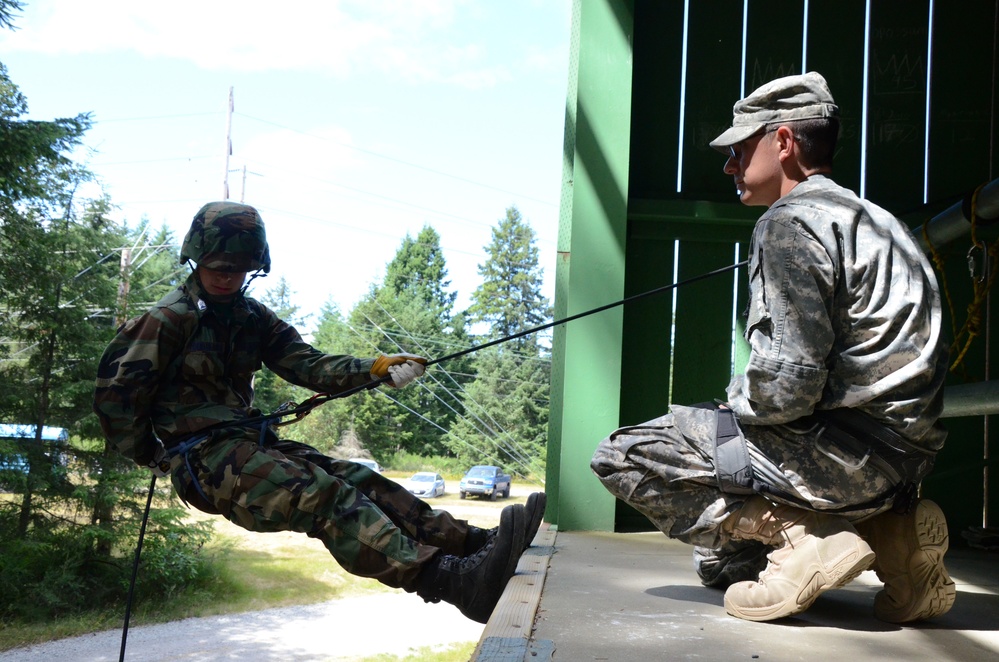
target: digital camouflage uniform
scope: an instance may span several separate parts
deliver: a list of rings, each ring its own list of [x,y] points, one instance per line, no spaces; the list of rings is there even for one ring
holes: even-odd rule
[[[372,382],[372,360],[322,353],[303,341],[299,333],[264,305],[240,293],[229,303],[213,302],[193,273],[180,288],[169,294],[145,314],[124,324],[101,358],[93,405],[107,438],[116,450],[143,466],[155,464],[162,454],[161,444],[169,453],[211,426],[230,424],[261,414],[253,405],[252,375],[264,365],[289,382],[321,392],[337,393]],[[463,556],[470,526],[442,511],[436,511],[394,482],[355,463],[333,460],[305,444],[279,439],[271,427],[249,427],[237,425],[210,431],[206,440],[185,456],[171,458],[172,481],[181,498],[205,512],[221,515],[251,531],[298,531],[321,540],[346,571],[410,590],[423,563],[439,552]],[[250,271],[269,267],[265,240],[256,254],[246,254],[239,235],[208,237],[213,246],[224,245],[226,250],[202,255],[201,265],[219,270]],[[212,229],[212,210],[226,205],[215,204],[200,211],[182,250],[182,261],[200,255],[204,227]]]
[[[745,374],[735,376],[727,388],[728,405],[736,415],[750,455],[754,485],[775,500],[817,511],[837,512],[855,521],[891,507],[890,501],[879,504],[898,487],[870,461],[857,469],[848,469],[824,451],[818,437],[826,427],[812,413],[856,408],[919,447],[935,452],[942,446],[946,433],[936,422],[942,407],[942,385],[946,370],[946,352],[940,341],[940,294],[931,267],[906,228],[892,215],[821,175],[812,175],[771,206],[757,222],[750,248],[750,292],[746,338],[752,350]],[[694,562],[705,583],[728,583],[734,577],[751,578],[766,564],[764,545],[755,541],[730,541],[719,525],[747,496],[720,492],[715,462],[715,413],[711,407],[673,406],[668,414],[644,424],[618,429],[598,446],[591,467],[610,492],[637,508],[667,535],[697,546]]]

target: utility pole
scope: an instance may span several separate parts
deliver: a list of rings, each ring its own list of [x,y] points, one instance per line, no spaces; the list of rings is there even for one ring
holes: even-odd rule
[[[130,286],[130,278],[132,249],[129,247],[124,247],[121,252],[120,265],[120,273],[121,279],[119,284],[117,304],[118,309],[115,320],[115,328],[119,328],[128,318],[127,311]]]
[[[230,86],[229,91],[227,111],[226,136],[225,155],[225,163],[223,189],[223,200],[229,200],[229,195],[228,177],[229,173],[229,161],[232,154],[231,128],[232,118],[232,113],[234,109],[234,88]]]
[[[241,170],[242,174],[242,182],[240,198],[240,204],[245,203],[246,182],[247,174],[251,174],[259,176],[263,176],[261,174],[256,172],[248,171],[245,164],[241,169],[233,169],[229,172],[236,172]]]

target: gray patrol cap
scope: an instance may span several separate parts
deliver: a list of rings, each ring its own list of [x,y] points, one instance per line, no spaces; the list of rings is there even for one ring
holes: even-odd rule
[[[770,124],[795,120],[839,117],[839,110],[833,99],[825,79],[815,71],[803,74],[779,78],[764,84],[733,106],[733,125],[708,144],[713,148],[727,154],[729,147],[754,135]]]

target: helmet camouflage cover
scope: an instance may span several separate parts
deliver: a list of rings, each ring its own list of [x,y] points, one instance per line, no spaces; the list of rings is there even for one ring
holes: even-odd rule
[[[270,271],[269,251],[263,221],[255,208],[244,204],[223,201],[209,203],[203,206],[195,216],[181,247],[180,263],[184,264],[191,260],[203,267],[220,271],[239,272]]]

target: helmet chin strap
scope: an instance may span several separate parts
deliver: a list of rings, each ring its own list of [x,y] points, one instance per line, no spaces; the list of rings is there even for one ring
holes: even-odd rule
[[[250,275],[244,285],[240,291],[240,295],[244,295],[248,287],[249,287],[253,280],[259,277],[266,277],[267,274],[258,269]]]

